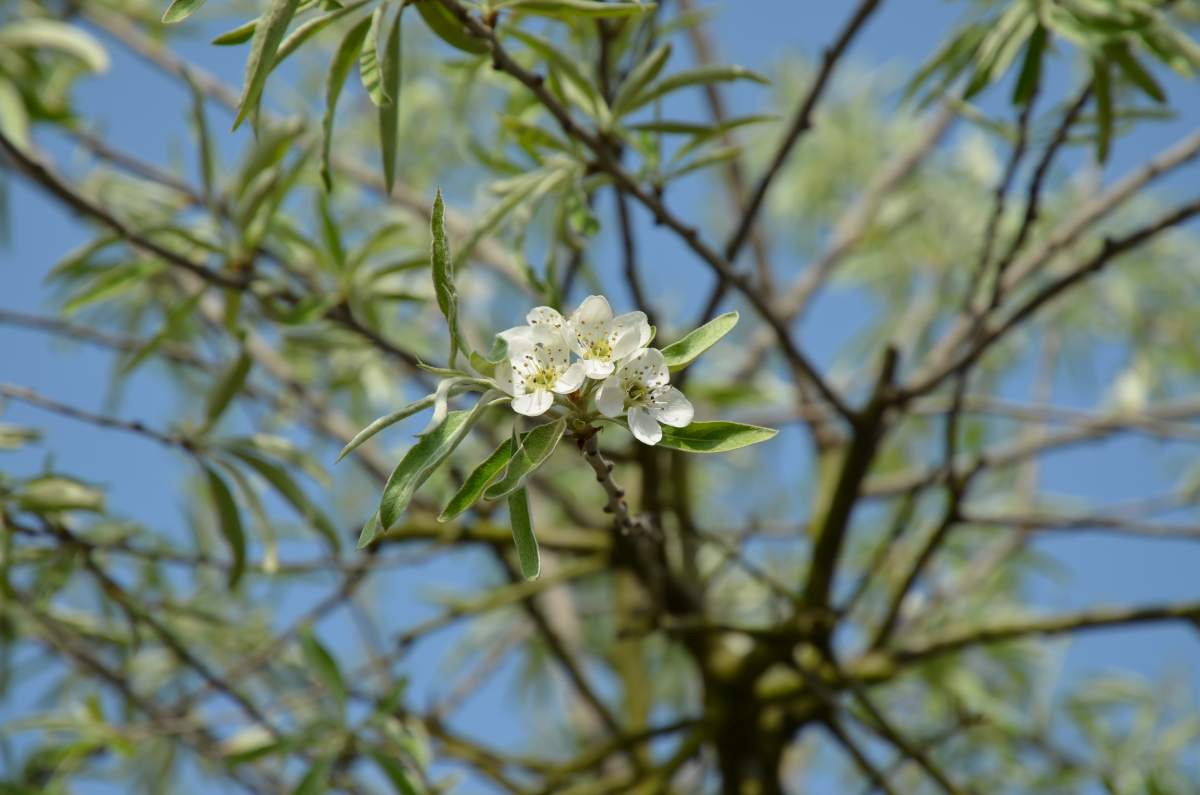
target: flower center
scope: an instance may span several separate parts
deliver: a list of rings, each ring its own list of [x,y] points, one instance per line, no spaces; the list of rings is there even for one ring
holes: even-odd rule
[[[588,358],[600,360],[606,360],[612,357],[612,348],[606,339],[593,340],[587,350]]]

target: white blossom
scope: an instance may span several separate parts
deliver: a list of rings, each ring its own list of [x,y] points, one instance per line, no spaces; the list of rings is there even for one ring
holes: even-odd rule
[[[497,365],[495,378],[498,387],[513,397],[512,408],[519,414],[534,417],[544,413],[553,405],[554,393],[569,394],[579,389],[585,381],[585,368],[582,362],[570,363],[570,346],[562,330],[547,325],[532,324],[513,328],[498,335],[508,344],[508,358]]]
[[[675,427],[684,427],[690,424],[694,415],[693,406],[679,390],[669,385],[669,371],[662,353],[656,349],[641,349],[621,363],[613,375],[604,380],[596,396],[596,405],[601,413],[612,419],[626,413],[630,430],[639,441],[649,445],[657,444],[662,436],[660,423]]]
[[[592,295],[585,299],[565,323],[565,331],[568,339],[585,364],[587,377],[599,380],[611,375],[620,361],[648,345],[652,336],[652,331],[644,312],[636,311],[614,316],[608,301],[601,295]],[[561,316],[547,307],[540,307],[530,315],[541,312],[540,322],[554,323],[551,312],[561,321]]]

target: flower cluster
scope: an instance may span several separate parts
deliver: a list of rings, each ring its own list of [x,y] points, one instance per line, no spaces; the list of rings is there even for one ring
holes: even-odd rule
[[[631,432],[641,442],[654,446],[662,437],[660,423],[681,428],[692,423],[693,406],[679,390],[669,385],[669,369],[661,351],[648,347],[654,333],[643,312],[637,311],[615,316],[605,297],[595,294],[584,300],[575,312],[566,318],[551,307],[540,306],[527,313],[527,324],[506,330],[497,336],[507,345],[507,357],[496,366],[496,384],[511,397],[515,412],[532,417],[543,415],[554,405],[556,394],[572,409],[581,409],[593,395],[597,411],[608,419],[625,415]]]

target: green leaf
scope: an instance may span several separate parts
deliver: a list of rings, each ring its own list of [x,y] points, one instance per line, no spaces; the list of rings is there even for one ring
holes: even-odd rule
[[[449,45],[461,51],[472,54],[480,54],[489,51],[488,43],[470,33],[454,15],[436,0],[416,0],[415,5],[422,18],[431,31]]]
[[[424,481],[454,450],[489,403],[489,394],[484,395],[471,410],[451,412],[443,423],[434,431],[419,438],[418,442],[407,452],[390,477],[384,489],[379,510],[379,520],[384,530],[388,529],[397,522],[417,489]],[[360,548],[365,545],[360,537]]]
[[[1108,63],[1096,57],[1093,61],[1093,83],[1096,96],[1097,120],[1096,155],[1098,162],[1102,164],[1106,162],[1110,151],[1114,125],[1114,113],[1111,80]]]
[[[261,476],[294,510],[314,527],[326,540],[334,551],[340,550],[340,540],[337,528],[327,515],[313,503],[285,469],[270,461],[252,453],[244,448],[236,447],[230,449],[231,453]]]
[[[344,447],[338,455],[336,461],[340,461],[348,454],[382,430],[419,412],[434,405],[436,398],[435,393],[413,402],[398,410],[382,416],[378,418],[363,429]]]
[[[0,132],[10,141],[21,150],[29,145],[29,118],[24,102],[16,85],[7,79],[0,78]]]
[[[270,0],[270,5],[258,21],[251,42],[251,50],[246,63],[243,89],[238,102],[238,112],[232,128],[237,129],[247,116],[257,108],[265,82],[275,62],[276,52],[285,34],[300,0]]]
[[[710,66],[684,70],[673,74],[647,87],[637,95],[627,100],[622,113],[627,114],[663,96],[686,87],[722,82],[748,80],[762,84],[769,84],[768,78],[758,72],[739,66]]]
[[[579,68],[574,58],[556,47],[552,42],[516,27],[509,27],[504,29],[505,34],[517,39],[544,58],[572,85],[578,90],[578,96],[586,101],[579,104],[581,108],[606,122],[610,116],[604,99],[593,83]],[[577,94],[573,93],[567,98],[575,98]]]
[[[218,380],[209,394],[206,402],[204,427],[206,430],[212,427],[224,412],[243,385],[251,368],[252,360],[246,352],[242,350],[235,361],[227,367]]]
[[[720,315],[702,326],[694,330],[676,342],[661,350],[669,368],[673,371],[680,370],[717,342],[737,325],[739,315],[735,310]]]
[[[276,67],[292,54],[305,42],[321,30],[333,22],[365,5],[370,0],[359,0],[311,19],[296,27],[294,31],[286,37],[280,45],[276,55],[274,64]]]
[[[139,261],[126,265],[107,268],[83,290],[71,296],[63,305],[61,310],[64,315],[70,315],[88,305],[111,298],[145,284],[149,277],[162,270],[162,264],[156,261]]]
[[[76,510],[101,513],[105,510],[105,495],[100,489],[77,479],[61,475],[45,475],[26,482],[17,492],[16,499],[17,503],[22,509],[40,513]]]
[[[3,423],[0,423],[0,450],[13,450],[38,441],[42,436],[42,432],[37,429]]]
[[[774,437],[778,433],[774,429],[734,422],[714,421],[712,422],[694,422],[684,428],[662,427],[663,435],[657,446],[693,453],[722,453],[766,441]]]
[[[664,42],[653,50],[631,70],[629,74],[621,84],[613,101],[612,108],[614,115],[621,116],[628,110],[630,104],[647,85],[656,79],[672,53],[670,42]]]
[[[231,553],[232,563],[228,578],[228,587],[232,589],[237,587],[245,568],[246,554],[246,539],[238,509],[228,486],[216,471],[206,465],[202,465],[207,482],[209,495],[218,517],[218,528]]]
[[[344,708],[347,698],[347,688],[339,667],[334,657],[320,641],[310,626],[302,626],[298,634],[301,650],[307,667],[315,677],[337,701]]]
[[[400,795],[421,795],[413,783],[407,771],[401,762],[388,756],[383,751],[372,751],[371,756],[392,785],[395,791]]]
[[[504,470],[512,457],[513,441],[509,439],[500,444],[493,452],[470,473],[460,488],[450,500],[438,517],[438,522],[446,522],[458,516],[469,508],[482,497],[485,490]]]
[[[528,580],[536,579],[540,572],[540,559],[537,541],[533,529],[528,497],[526,489],[521,488],[508,495],[508,504],[512,533],[522,574]]]
[[[333,129],[337,102],[350,70],[359,54],[368,31],[368,27],[372,25],[371,19],[365,18],[347,32],[332,59],[326,83],[326,100],[324,113],[322,119],[322,156],[321,175],[327,192],[332,190],[332,179],[330,161]]]
[[[656,8],[656,3],[624,2],[617,0],[606,2],[598,0],[502,0],[497,6],[520,12],[553,18],[569,20],[582,17],[591,18],[623,17],[645,13]]]
[[[431,221],[432,243],[432,252],[431,256],[433,281],[437,303],[448,324],[451,342],[448,364],[450,368],[454,367],[458,351],[462,346],[458,322],[458,299],[454,276],[454,263],[451,257],[445,227],[445,209],[442,194],[439,188],[434,201]]]
[[[1030,36],[1026,44],[1025,56],[1014,89],[1012,97],[1012,104],[1019,106],[1023,106],[1031,101],[1040,83],[1042,62],[1048,38],[1047,30],[1039,25]]]
[[[211,44],[219,46],[231,46],[238,45],[250,40],[254,35],[257,25],[257,19],[246,22],[228,31],[217,36],[211,40]]]
[[[404,6],[402,6],[393,23],[386,42],[382,58],[383,91],[392,101],[385,107],[381,106],[378,111],[382,159],[386,192],[390,195],[394,185],[397,153],[401,87],[402,79],[402,21]]]
[[[1130,51],[1126,44],[1120,43],[1105,48],[1104,52],[1114,61],[1127,79],[1155,101],[1163,104],[1167,99],[1165,92],[1155,78],[1136,58]]]
[[[506,496],[521,487],[527,476],[540,467],[549,457],[559,442],[565,430],[565,419],[561,419],[536,427],[522,436],[521,448],[510,462],[503,478],[485,491],[485,498],[493,500]]]
[[[387,8],[386,4],[379,4],[372,14],[366,38],[361,47],[359,65],[361,82],[372,102],[378,107],[384,107],[391,104],[391,98],[384,90],[380,66],[379,51],[379,40]]]
[[[204,4],[205,0],[173,0],[164,13],[161,21],[165,24],[170,24],[177,23],[187,18]]]
[[[304,776],[292,791],[292,795],[325,795],[329,790],[329,781],[333,768],[333,761],[329,759],[320,759],[313,763]]]
[[[377,511],[365,522],[356,545],[358,549],[363,549],[375,540],[381,533],[383,529]]]
[[[0,27],[0,49],[15,48],[49,49],[58,51],[78,59],[90,70],[97,73],[107,71],[110,60],[105,49],[93,36],[74,26],[48,19],[26,19],[11,22]]]

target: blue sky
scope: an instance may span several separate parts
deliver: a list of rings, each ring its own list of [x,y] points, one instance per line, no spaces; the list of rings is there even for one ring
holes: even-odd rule
[[[46,442],[34,451],[5,455],[0,464],[6,472],[22,475],[39,471],[49,450],[66,469],[110,486],[110,503],[115,509],[178,533],[183,527],[185,461],[149,442],[13,405],[0,416],[0,421],[34,424],[46,430]],[[1086,535],[1041,544],[1067,571],[1063,581],[1038,588],[1037,599],[1052,607],[1197,598],[1200,554],[1195,545],[1164,541],[1144,542]],[[177,162],[189,152],[183,121],[189,102],[186,94],[114,45],[112,70],[101,79],[88,82],[78,96],[84,117],[100,121],[102,133],[117,145],[166,165]],[[723,59],[766,71],[792,53],[817,54],[840,24],[849,3],[748,0],[722,3],[713,32]],[[0,308],[47,313],[53,304],[42,280],[50,267],[91,233],[56,205],[18,180],[9,180],[11,242],[0,250]],[[62,401],[95,410],[103,409],[111,356],[87,346],[67,345],[41,334],[0,326],[0,381],[21,384]],[[1043,483],[1055,491],[1108,499],[1143,494],[1148,483],[1157,483],[1178,454],[1150,441],[1115,442],[1087,452],[1060,454],[1047,459]],[[1200,647],[1194,633],[1176,627],[1091,635],[1066,653],[1065,676],[1106,668],[1122,668],[1158,678],[1172,671],[1191,671],[1191,681],[1200,687]],[[860,66],[903,72],[940,40],[963,4],[928,0],[891,0],[870,24],[850,54]],[[1200,123],[1200,87],[1167,77],[1164,81],[1181,115],[1169,123],[1147,125],[1117,144],[1109,173],[1117,175]],[[142,369],[129,383],[115,412],[163,428],[177,413],[179,400],[151,368]],[[833,295],[829,310],[814,312],[800,331],[806,346],[822,361],[829,361],[849,327],[841,314],[858,299]],[[464,573],[476,568],[460,557],[424,570],[418,583],[386,587],[402,617],[415,620],[428,611],[402,596],[433,585],[471,587]],[[490,688],[466,712],[472,731],[501,743],[516,739],[506,715],[514,699],[501,688]],[[201,37],[181,45],[182,51],[233,84],[240,80],[244,50],[211,48]],[[415,693],[437,684],[441,656],[452,635],[443,635],[415,655],[410,669]],[[686,254],[639,215],[639,232],[651,257],[682,259]],[[729,96],[738,111],[753,111],[766,93],[738,87]],[[1200,182],[1195,165],[1164,183],[1163,190],[1177,191]],[[1055,387],[1060,399],[1087,403],[1086,389],[1065,381]],[[672,196],[680,213],[703,212],[701,196]],[[671,302],[708,292],[702,276]],[[61,141],[43,140],[57,157],[73,157]],[[221,147],[232,153],[248,133],[243,130]],[[336,626],[322,627],[333,638],[344,637]],[[303,601],[285,612],[302,611]]]

